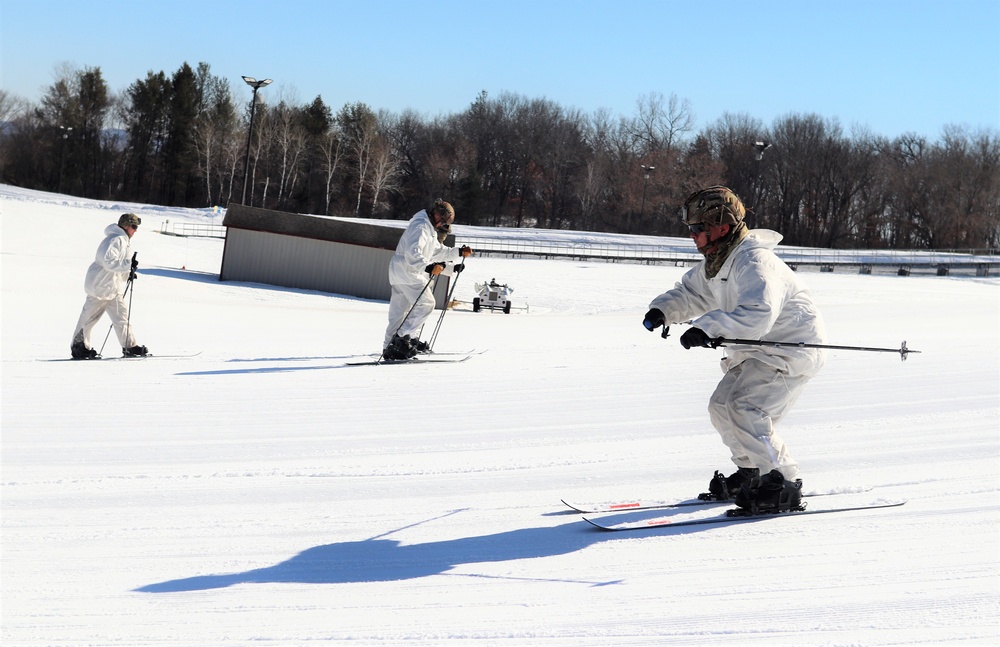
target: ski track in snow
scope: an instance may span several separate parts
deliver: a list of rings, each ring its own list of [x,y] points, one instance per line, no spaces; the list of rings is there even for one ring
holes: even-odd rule
[[[212,211],[85,200],[0,186],[2,217],[2,645],[297,645],[340,641],[363,645],[1000,645],[1000,479],[1000,292],[998,279],[804,274],[827,319],[831,343],[920,349],[905,362],[891,354],[835,351],[778,429],[800,462],[807,491],[844,492],[844,498],[908,498],[902,508],[744,524],[616,533],[595,531],[559,501],[686,498],[704,489],[713,470],[732,468],[704,408],[718,378],[720,350],[682,350],[679,325],[666,342],[639,325],[650,299],[674,284],[686,268],[472,257],[455,291],[462,304],[444,318],[436,350],[490,349],[464,363],[392,368],[343,366],[348,360],[378,350],[386,320],[383,302],[252,284],[217,282],[223,241],[160,235],[160,221],[222,222]],[[131,314],[141,341],[155,353],[202,352],[197,358],[149,362],[44,362],[68,355],[69,337],[83,301],[82,280],[104,227],[124,211],[137,211],[144,222],[133,243],[140,262]],[[514,287],[515,313],[471,313],[472,284],[493,278]]]

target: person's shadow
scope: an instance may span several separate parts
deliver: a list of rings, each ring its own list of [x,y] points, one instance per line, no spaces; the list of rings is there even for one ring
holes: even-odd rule
[[[367,540],[329,544],[309,548],[283,562],[267,567],[236,573],[197,576],[151,584],[135,589],[140,592],[160,593],[214,589],[245,583],[345,583],[405,580],[444,573],[460,564],[495,562],[552,556],[570,553],[602,541],[622,539],[635,534],[599,531],[572,514],[573,521],[552,527],[527,528],[486,535],[407,545],[381,535]],[[676,534],[695,530],[691,528],[661,529],[659,534]],[[579,581],[596,587],[616,582]]]

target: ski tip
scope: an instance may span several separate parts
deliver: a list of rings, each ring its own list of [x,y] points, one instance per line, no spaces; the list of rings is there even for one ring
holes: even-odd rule
[[[586,513],[590,511],[585,509],[581,507],[572,503],[571,503],[564,499],[559,499],[563,504],[572,510],[579,513]]]
[[[604,525],[596,521],[585,516],[581,518],[593,527],[602,531],[608,532],[612,532],[616,530],[616,528]]]

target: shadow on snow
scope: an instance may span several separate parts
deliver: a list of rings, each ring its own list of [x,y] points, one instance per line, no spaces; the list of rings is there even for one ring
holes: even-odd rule
[[[600,542],[648,536],[672,536],[705,531],[704,527],[663,528],[647,531],[619,533],[596,530],[574,514],[574,521],[553,527],[526,528],[486,535],[415,544],[405,544],[381,535],[366,540],[342,542],[312,547],[281,563],[244,572],[195,576],[146,585],[135,590],[139,592],[162,593],[207,590],[252,583],[285,583],[330,584],[398,581],[443,574],[460,565],[520,560],[569,554]],[[613,584],[620,581],[574,581],[595,586]],[[467,575],[471,577],[489,577],[482,575]]]
[[[272,358],[235,358],[226,361],[233,363],[242,363],[247,364],[261,362],[267,362],[271,363],[282,362],[287,364],[271,366],[180,372],[176,375],[185,376],[198,376],[279,373],[302,371],[324,370],[350,368],[346,363],[330,365],[292,365],[297,362],[341,360],[345,362],[349,360],[375,360],[379,355],[355,355]]]

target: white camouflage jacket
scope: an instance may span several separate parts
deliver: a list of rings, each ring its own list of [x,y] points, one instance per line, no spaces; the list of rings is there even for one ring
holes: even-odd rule
[[[438,241],[437,232],[426,211],[422,210],[412,217],[400,239],[389,266],[389,280],[391,285],[414,285],[421,287],[426,283],[429,277],[426,272],[426,267],[432,263],[459,259],[460,249],[445,246]]]
[[[97,248],[94,262],[90,265],[86,274],[84,286],[87,294],[92,297],[103,300],[109,300],[122,295],[131,269],[131,256],[130,239],[124,230],[116,224],[111,224],[104,231],[106,237]]]
[[[826,334],[822,317],[803,282],[772,250],[783,237],[774,231],[760,229],[751,231],[733,250],[715,277],[707,279],[704,260],[686,273],[675,287],[655,298],[648,307],[661,310],[668,324],[690,321],[692,325],[701,329],[711,338],[746,339],[801,343],[824,343]],[[825,352],[820,349],[785,347],[778,348],[743,345],[727,345],[727,356],[722,359],[722,370],[727,371],[750,358],[764,362],[792,375],[812,375],[822,367]]]

